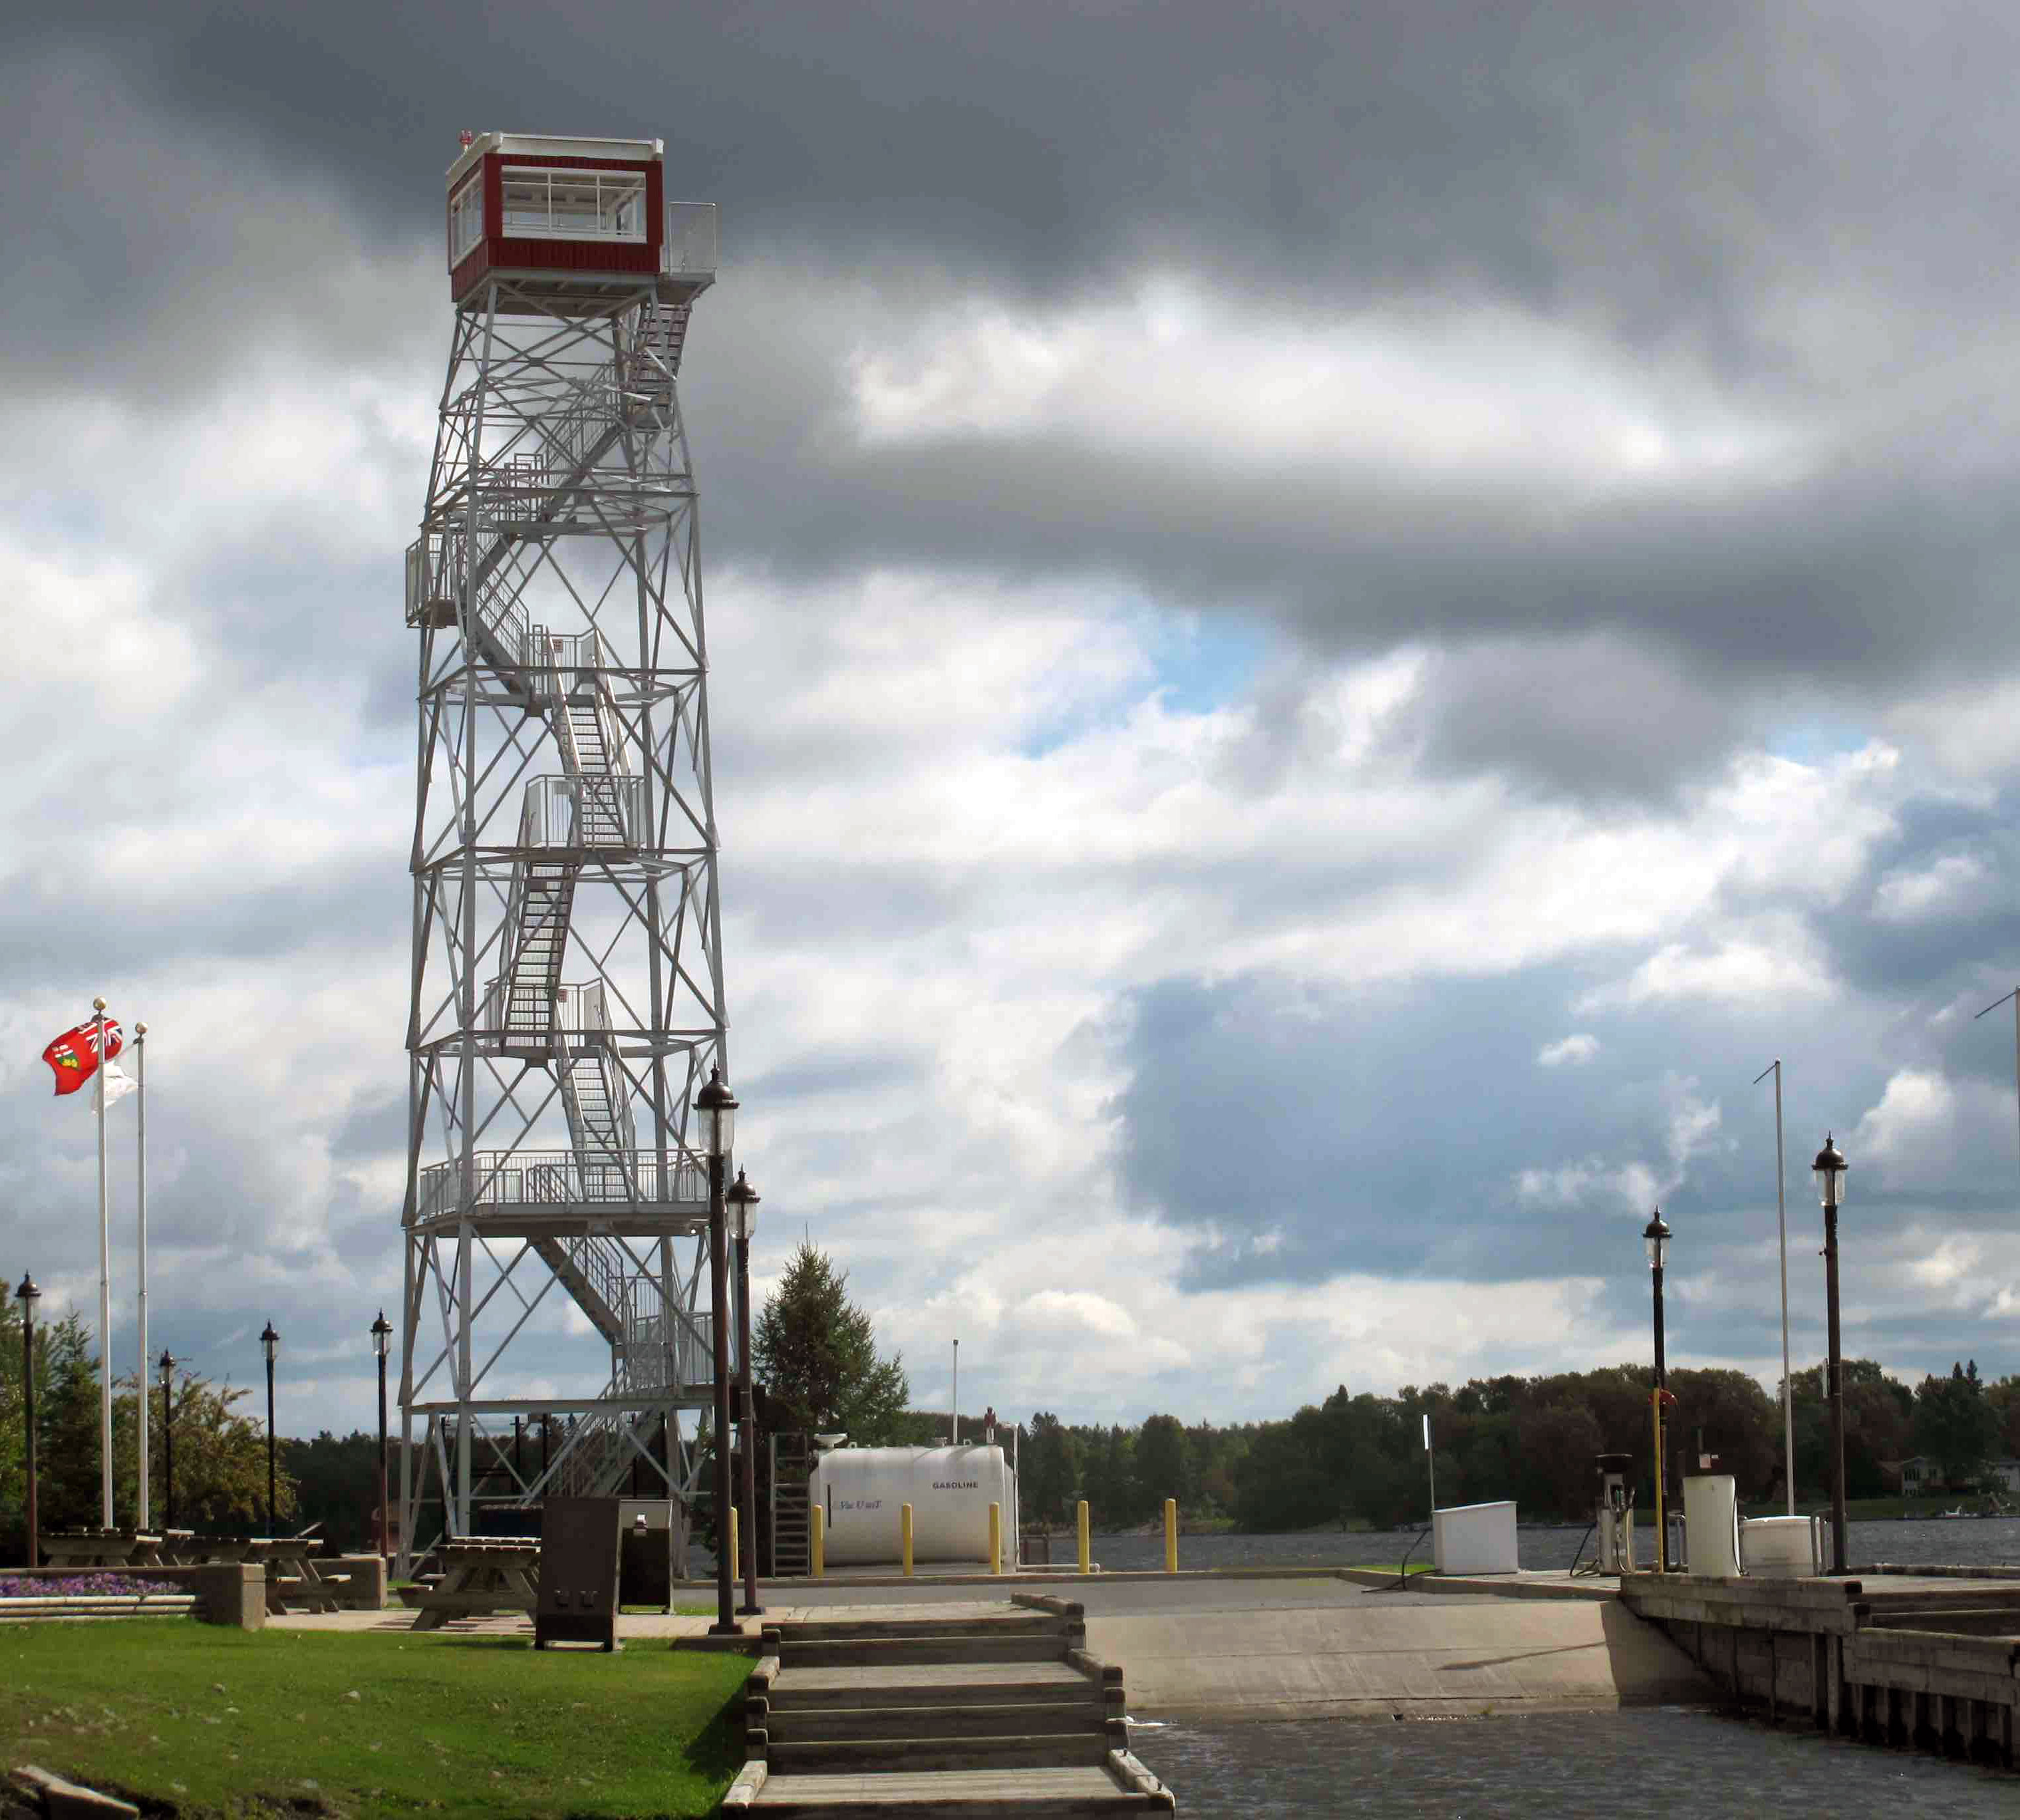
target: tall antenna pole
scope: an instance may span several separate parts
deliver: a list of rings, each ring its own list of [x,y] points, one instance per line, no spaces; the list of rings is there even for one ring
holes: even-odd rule
[[[1755,1085],[1771,1073],[1775,1081],[1777,1165],[1778,1232],[1779,1243],[1782,1355],[1782,1386],[1785,1436],[1785,1488],[1787,1514],[1796,1515],[1793,1469],[1793,1392],[1790,1362],[1786,1211],[1786,1172],[1784,1153],[1782,1065],[1778,1057],[1754,1081]]]
[[[2016,1110],[2020,1113],[2020,987],[2017,987],[1975,1015],[1974,1022],[2011,1000],[2015,1004],[2015,1014]]]
[[[953,1341],[953,1378],[951,1429],[951,1444],[957,1446],[959,1438],[958,1390],[958,1338]]]

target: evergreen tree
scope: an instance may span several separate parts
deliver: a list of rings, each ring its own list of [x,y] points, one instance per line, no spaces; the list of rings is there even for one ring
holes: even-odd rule
[[[1079,1492],[1081,1472],[1080,1444],[1077,1436],[1064,1427],[1054,1414],[1041,1411],[1032,1416],[1027,1438],[1022,1448],[1020,1502],[1032,1519],[1048,1524],[1070,1522]]]
[[[893,1444],[902,1438],[909,1387],[900,1353],[879,1360],[870,1317],[845,1297],[846,1273],[837,1273],[827,1255],[802,1242],[758,1318],[753,1338],[754,1361],[768,1392],[765,1425],[768,1431],[844,1432],[859,1444]]]
[[[35,1352],[39,1524],[44,1533],[97,1527],[101,1517],[99,1358],[83,1320],[75,1313],[38,1323]],[[245,1527],[265,1514],[266,1440],[263,1426],[235,1410],[251,1390],[216,1386],[185,1371],[174,1398],[175,1513],[178,1527],[216,1529]],[[0,1560],[19,1560],[25,1554],[25,1459],[20,1320],[17,1304],[0,1318]],[[137,1513],[137,1388],[130,1376],[115,1381],[113,1410],[114,1524],[131,1526]],[[150,1386],[151,1520],[158,1524],[165,1515],[161,1396]],[[284,1469],[277,1485],[283,1519],[295,1509],[295,1487]]]
[[[1995,1451],[1999,1441],[1998,1415],[1986,1400],[1974,1359],[1968,1366],[1956,1362],[1949,1377],[1927,1376],[1914,1393],[1913,1438],[1919,1451],[1936,1460],[1947,1482],[1960,1486],[1975,1480],[1984,1462]]]

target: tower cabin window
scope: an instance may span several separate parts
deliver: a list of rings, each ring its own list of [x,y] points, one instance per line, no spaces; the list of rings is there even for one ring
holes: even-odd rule
[[[641,243],[645,241],[645,176],[642,172],[554,169],[507,165],[503,171],[503,230],[505,235],[524,238],[598,240]]]
[[[483,234],[483,187],[481,169],[470,176],[456,192],[449,205],[450,247],[449,264],[452,270],[478,243]]]

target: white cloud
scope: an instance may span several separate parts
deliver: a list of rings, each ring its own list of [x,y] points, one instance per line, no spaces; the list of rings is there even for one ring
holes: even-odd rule
[[[1215,456],[1238,462],[1307,460],[1336,467],[1374,463],[1442,478],[1470,474],[1525,488],[1622,489],[1709,479],[1789,478],[1807,459],[1802,434],[1719,398],[1709,387],[1625,364],[1613,351],[1542,318],[1496,307],[1367,310],[1347,318],[1295,314],[1209,292],[1192,282],[1166,275],[1122,294],[1045,308],[1018,308],[994,300],[968,302],[899,327],[904,340],[863,349],[853,363],[853,399],[860,434],[867,443],[1030,437],[1063,430],[1091,443],[1169,449],[1212,423]]]
[[[1990,868],[1983,859],[1972,853],[1944,854],[1929,866],[1913,870],[1895,869],[1881,876],[1873,892],[1873,914],[1882,921],[1905,924],[1967,910],[1983,899],[1993,880]]]
[[[1537,1052],[1536,1063],[1548,1069],[1566,1065],[1581,1066],[1591,1061],[1599,1054],[1601,1045],[1597,1037],[1586,1033],[1575,1033],[1544,1045]]]

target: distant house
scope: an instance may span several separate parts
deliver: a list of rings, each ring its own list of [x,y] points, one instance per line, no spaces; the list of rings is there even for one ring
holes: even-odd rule
[[[1934,1490],[1942,1477],[1936,1461],[1927,1456],[1918,1455],[1899,1462],[1882,1462],[1883,1469],[1897,1475],[1903,1496],[1918,1496]]]
[[[1897,1462],[1882,1462],[1883,1469],[1898,1476],[1903,1496],[1931,1495],[1946,1491],[1949,1484],[1938,1463],[1929,1456],[1916,1456]],[[1978,1476],[1989,1488],[1994,1485],[2004,1491],[2020,1493],[2020,1459],[2005,1458],[1985,1462]]]

